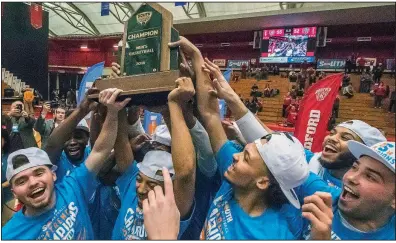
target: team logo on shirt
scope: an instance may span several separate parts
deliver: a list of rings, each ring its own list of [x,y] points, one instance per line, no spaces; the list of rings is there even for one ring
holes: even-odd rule
[[[128,208],[128,209],[124,217],[124,225],[121,230],[123,238],[126,240],[143,240],[147,239],[147,234],[145,230],[142,209],[141,211],[138,207],[136,210],[136,214],[135,212],[132,208]]]
[[[36,240],[87,240],[87,233],[85,228],[83,226],[81,231],[78,232],[74,229],[79,228],[75,225],[79,223],[76,219],[79,212],[78,208],[73,201],[68,206],[61,209],[56,212],[53,218],[42,227],[42,232]]]

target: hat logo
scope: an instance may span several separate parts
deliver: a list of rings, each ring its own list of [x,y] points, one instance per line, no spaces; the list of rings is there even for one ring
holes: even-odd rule
[[[318,89],[315,93],[317,100],[318,101],[323,101],[327,96],[331,90],[331,88],[320,88],[322,89]]]
[[[146,25],[149,21],[151,18],[152,14],[151,10],[150,12],[144,12],[137,14],[136,19],[137,17],[137,22],[141,24],[142,25]]]

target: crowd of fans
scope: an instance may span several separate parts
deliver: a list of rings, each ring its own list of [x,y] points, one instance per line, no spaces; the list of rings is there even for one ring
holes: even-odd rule
[[[181,77],[175,80],[176,88],[168,94],[168,103],[154,109],[162,114],[166,124],[157,127],[153,136],[146,135],[142,128],[138,109],[127,105],[132,98],[117,101],[122,89],[107,89],[100,92],[94,87],[87,91],[87,95],[99,93],[98,102],[86,98],[67,116],[64,109],[58,107],[53,121],[45,119],[50,108],[45,104],[38,120],[26,113],[22,102],[14,102],[7,117],[6,135],[2,136],[2,170],[4,160],[4,188],[23,205],[2,228],[2,240],[92,240],[130,240],[134,239],[167,240],[220,240],[253,239],[268,240],[364,240],[395,240],[395,143],[387,141],[378,129],[358,120],[353,120],[337,124],[324,139],[321,153],[311,153],[291,134],[274,132],[256,118],[226,81],[218,67],[202,55],[198,48],[182,36],[180,40],[169,45],[173,47],[179,46],[185,56],[191,57],[192,67],[180,65]],[[299,106],[298,87],[294,87],[285,97],[284,114],[294,120]],[[218,99],[225,99],[235,121],[220,121]],[[38,148],[30,132],[35,125],[45,138],[42,149]],[[114,76],[120,75],[119,65],[113,64]],[[83,120],[88,114],[92,114],[89,126]],[[14,139],[21,142],[9,142]]]

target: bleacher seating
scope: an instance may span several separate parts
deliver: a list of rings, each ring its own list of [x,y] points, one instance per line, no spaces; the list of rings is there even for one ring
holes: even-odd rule
[[[368,94],[355,93],[354,97],[350,99],[341,96],[339,112],[339,118],[337,119],[337,123],[352,119],[359,119],[380,129],[385,131],[387,137],[395,137],[395,113],[388,113],[386,110],[388,106],[387,102],[384,102],[383,109],[373,109],[373,97]],[[258,116],[264,123],[271,124],[277,124],[283,122],[282,113],[283,96],[288,92],[289,86],[288,79],[280,76],[269,76],[269,80],[262,80],[258,82],[259,91],[262,91],[268,82],[272,88],[276,88],[280,90],[280,95],[270,98],[263,98],[263,112],[258,112]],[[232,80],[230,84],[237,94],[241,94],[244,99],[249,98],[251,88],[257,81],[253,79],[246,79],[235,83]],[[351,81],[355,91],[359,91],[360,76],[356,74],[351,74]],[[394,80],[390,79],[388,75],[384,75],[383,79],[384,83],[390,85],[391,89],[395,85]]]

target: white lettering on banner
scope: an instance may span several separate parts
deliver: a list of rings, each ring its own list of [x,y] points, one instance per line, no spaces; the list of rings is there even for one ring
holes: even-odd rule
[[[315,132],[316,134],[316,129],[320,120],[320,110],[311,110],[310,113],[309,119],[307,125],[307,126],[304,143],[304,147],[307,149],[311,150],[314,138]]]
[[[151,49],[147,49],[135,51],[128,52],[130,53],[127,55],[132,56],[139,55],[141,54],[154,53],[154,49],[152,47]]]
[[[64,223],[60,224],[58,228],[55,231],[53,237],[54,240],[73,240],[75,231],[73,226],[76,221],[76,219],[78,212],[78,207],[74,205],[74,202],[71,202],[68,206],[69,212],[69,216],[66,218]]]
[[[159,30],[149,30],[151,31],[142,32],[134,34],[135,33],[133,33],[128,36],[128,40],[131,40],[143,38],[154,36],[160,35],[159,34]]]

